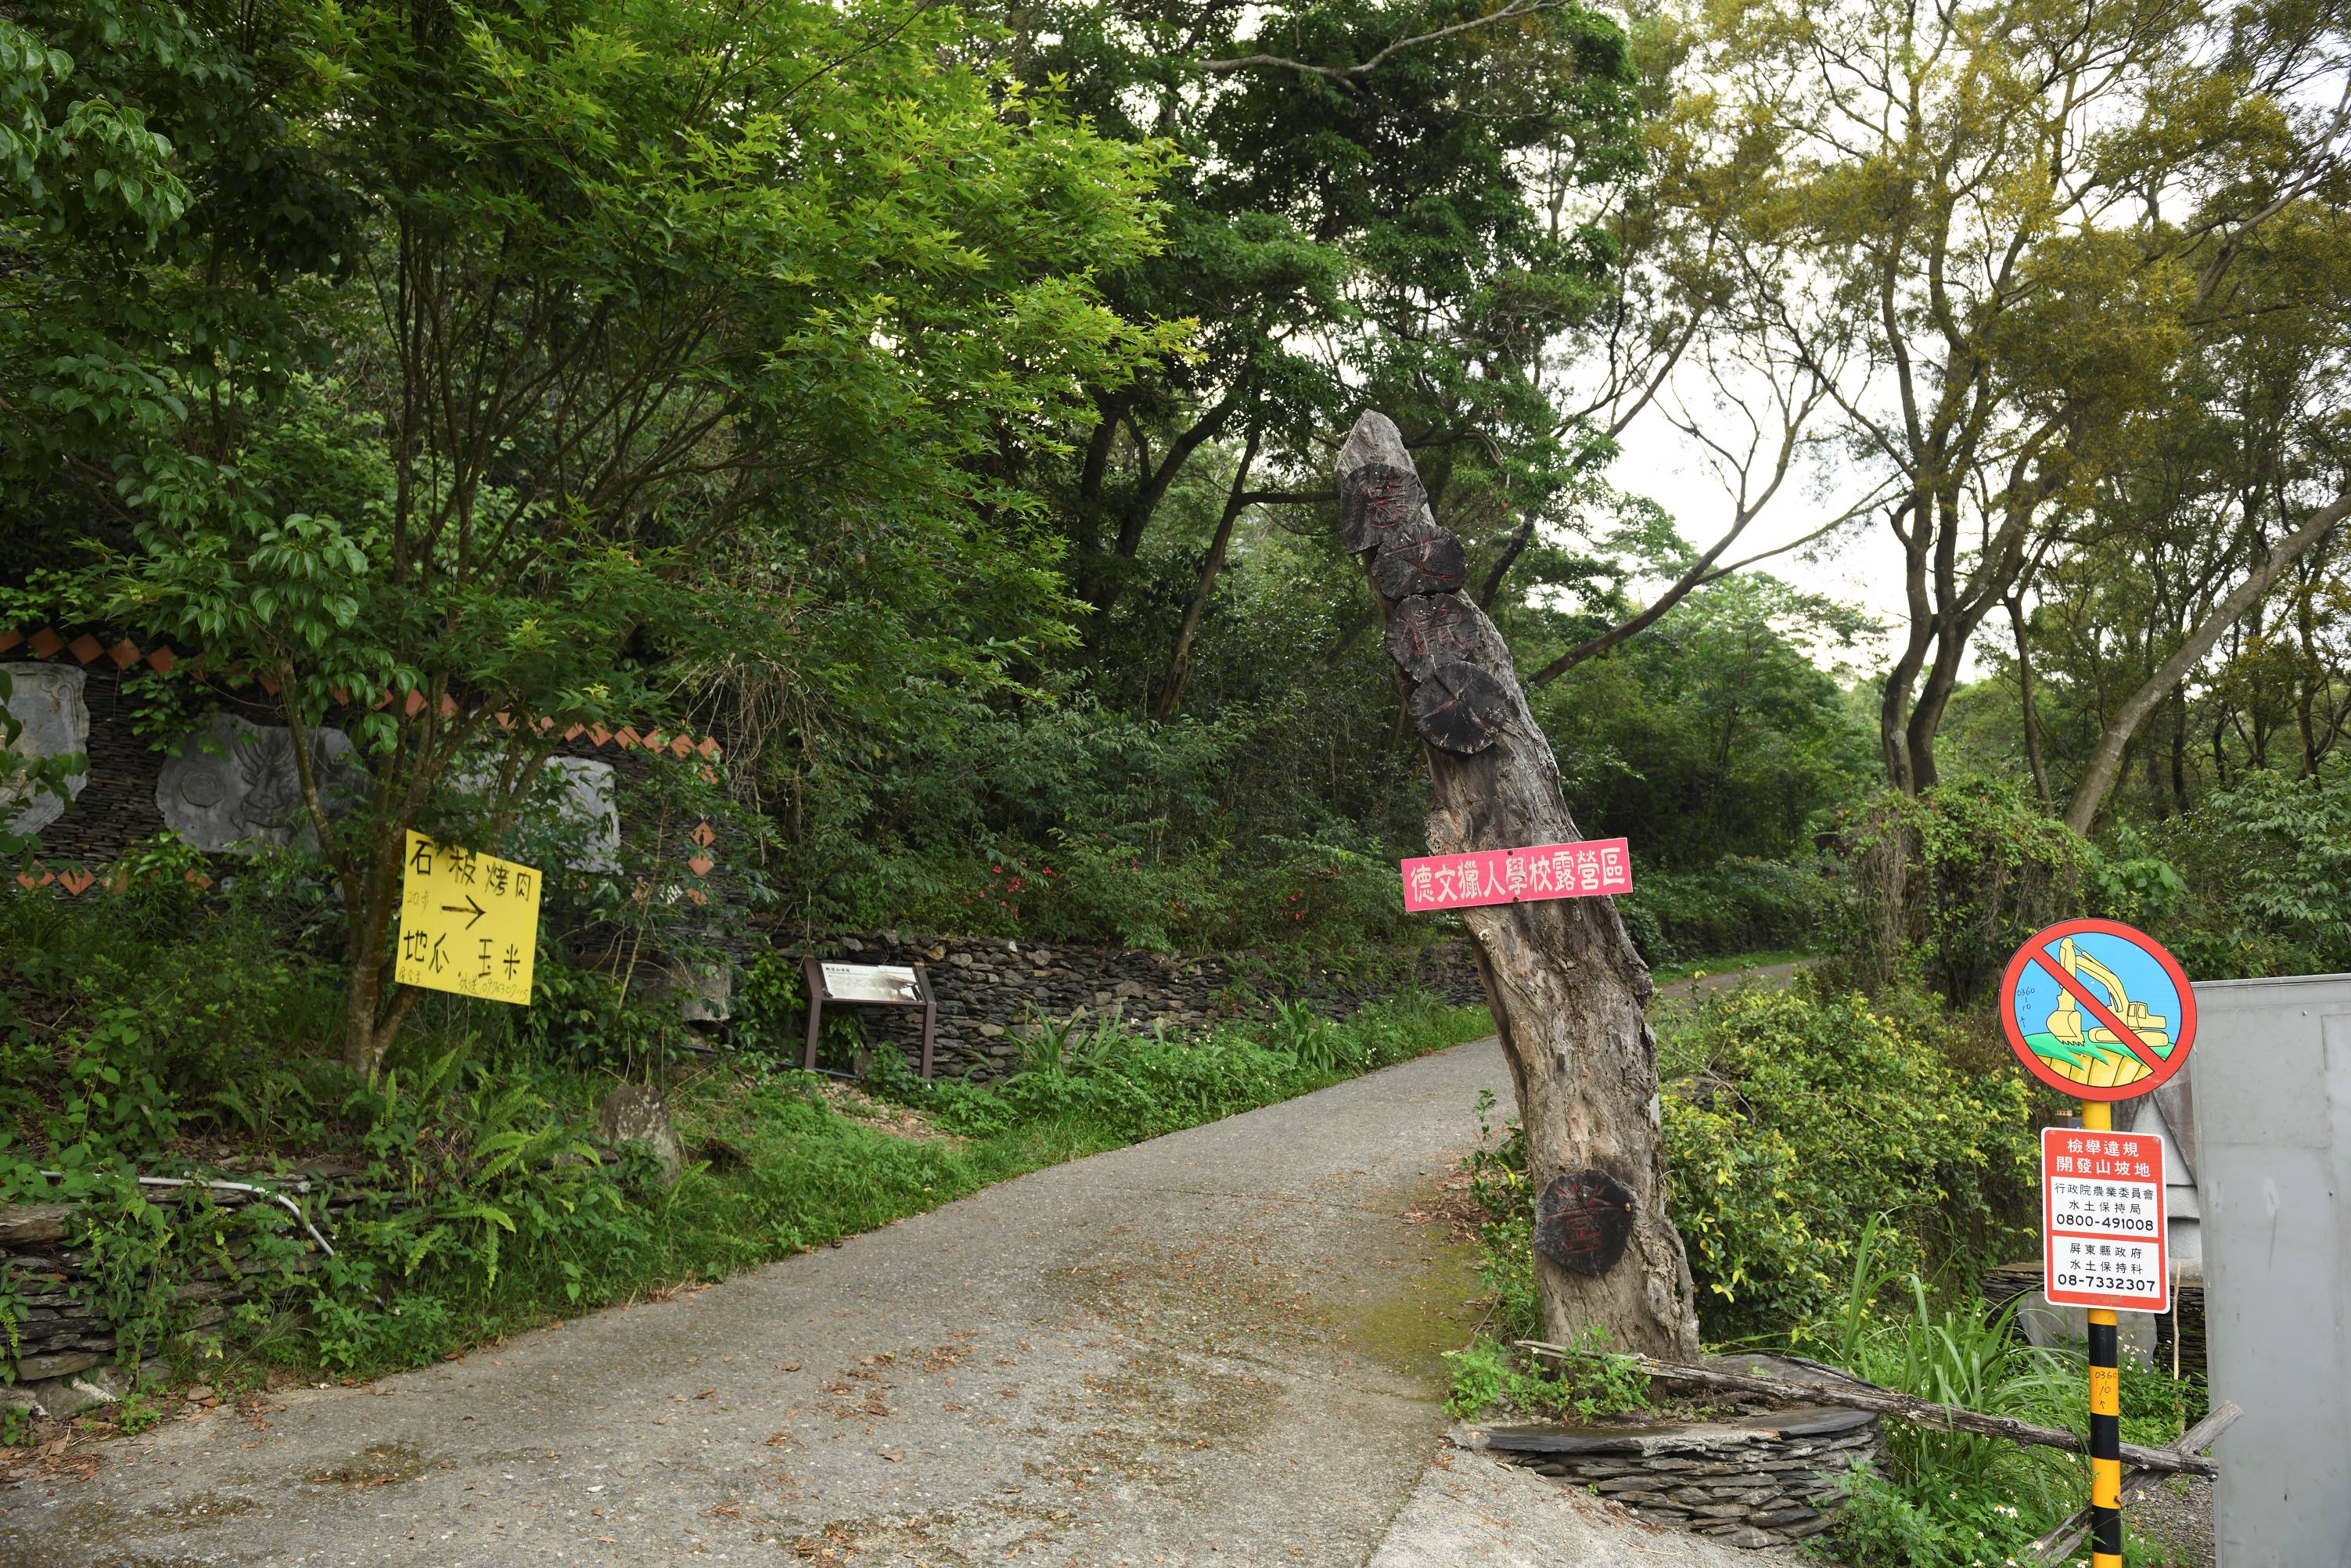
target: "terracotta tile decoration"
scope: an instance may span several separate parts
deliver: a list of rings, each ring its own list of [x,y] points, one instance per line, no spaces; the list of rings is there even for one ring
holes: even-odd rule
[[[697,854],[690,859],[687,863],[697,876],[706,876],[714,867],[715,862],[705,854]]]
[[[84,869],[77,868],[57,876],[57,883],[71,896],[78,897],[96,883],[97,878]]]
[[[218,679],[234,685],[254,679],[271,695],[280,695],[280,685],[268,674],[256,675],[241,661],[214,672],[206,654],[187,655],[162,643],[142,653],[136,641],[125,635],[109,647],[86,630],[68,642],[53,626],[43,626],[29,633],[14,627],[0,628],[0,654],[22,646],[33,658],[47,659],[68,651],[83,664],[92,664],[103,653],[118,670],[126,672],[141,663],[166,675],[183,665],[191,680]],[[560,738],[568,742],[585,736],[598,747],[615,740],[624,748],[642,747],[649,751],[666,750],[680,759],[697,753],[707,760],[716,760],[722,751],[715,738],[624,726],[614,731],[602,725],[574,724],[563,728]],[[426,699],[421,692],[407,693],[402,711],[412,718],[423,711]],[[548,735],[555,734],[559,722],[550,716],[518,721]],[[454,697],[444,695],[440,706],[444,716],[456,716],[461,707]],[[518,722],[510,711],[501,710],[495,716],[502,729],[512,731]],[[349,706],[353,699],[347,685],[329,690],[335,703]],[[378,710],[389,706],[399,694],[386,688],[371,704]],[[705,779],[715,781],[716,775],[707,768],[701,770]],[[60,882],[57,873],[47,873],[43,881]]]
[[[689,835],[697,845],[706,848],[715,841],[715,831],[707,821],[704,821],[698,823]]]

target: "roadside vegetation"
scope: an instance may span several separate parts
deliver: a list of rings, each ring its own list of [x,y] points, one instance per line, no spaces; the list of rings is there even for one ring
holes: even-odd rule
[[[516,1027],[537,1013],[457,1002],[427,1017],[371,1082],[350,1072],[330,1048],[337,994],[329,965],[266,954],[269,931],[238,903],[129,935],[45,897],[15,892],[0,899],[0,1197],[79,1203],[75,1247],[89,1254],[123,1337],[122,1359],[148,1386],[266,1387],[272,1378],[370,1377],[588,1310],[693,1287],[919,1212],[1006,1177],[1276,1102],[1489,1030],[1485,1013],[1407,996],[1335,1022],[1295,1007],[1181,1040],[1138,1033],[1110,1019],[1027,1030],[1014,1069],[998,1082],[925,1082],[888,1049],[859,1089],[782,1065],[786,1040],[742,1029],[708,1052],[674,1050],[630,1061],[601,1054],[615,1038],[663,1039],[662,1019],[599,1019],[569,1037]],[[131,1176],[206,1170],[277,1190],[308,1176],[361,1198],[343,1214],[326,1259],[282,1207],[158,1205]],[[684,1159],[673,1176],[645,1143],[600,1144],[595,1109],[618,1082],[650,1076],[664,1086]],[[179,1288],[232,1258],[266,1287],[226,1321],[190,1331],[194,1308]],[[17,1322],[22,1282],[0,1284],[0,1322]]]
[[[2037,1130],[2073,1109],[2016,1070],[1985,993],[2017,941],[2051,920],[2085,913],[2138,921],[2189,953],[2217,956],[2250,899],[2307,909],[2335,897],[2307,869],[2329,858],[2328,790],[2298,789],[2260,818],[2271,839],[2239,832],[2231,853],[2197,862],[2203,896],[2144,840],[2125,838],[2112,852],[2074,837],[2011,789],[1976,781],[1861,803],[1847,835],[1848,879],[1823,914],[1819,954],[1787,984],[1750,982],[1656,1009],[1672,1212],[1687,1249],[1704,1339],[1713,1349],[1783,1350],[1930,1400],[2087,1433],[2085,1358],[2079,1349],[2036,1349],[1983,1301],[1985,1270],[2037,1255]],[[1966,1568],[2005,1562],[2083,1502],[2083,1461],[2059,1452],[1891,1424],[1887,1466],[1857,1478],[1828,1545],[1842,1561],[1878,1568]],[[1595,1339],[1548,1364],[1514,1348],[1539,1334],[1531,1242],[1533,1199],[1515,1130],[1482,1106],[1480,1150],[1467,1162],[1491,1311],[1487,1328],[1454,1359],[1453,1408],[1577,1419],[1639,1412],[1667,1397]],[[2168,1443],[2205,1412],[2202,1385],[2131,1364],[2123,1373],[2124,1436],[2132,1442]],[[2349,954],[2304,923],[2297,962],[2339,962]],[[2214,818],[2250,810],[2232,791],[2213,798]],[[2137,1561],[2167,1561],[2162,1542],[2140,1542]]]
[[[2351,377],[2345,118],[2326,108],[2351,47],[2345,1],[2227,11],[2072,0],[1919,9],[1818,0],[1620,6],[1428,0],[1294,3],[561,0],[464,8],[435,0],[15,0],[0,13],[0,654],[45,626],[181,656],[124,666],[108,747],[172,749],[220,712],[350,748],[335,797],[288,788],[269,854],[204,854],[165,833],[83,866],[18,813],[69,800],[77,758],[29,756],[18,718],[0,716],[0,862],[96,879],[79,902],[0,882],[0,1198],[85,1198],[108,1309],[141,1365],[365,1376],[560,1313],[684,1286],[877,1224],[1017,1171],[1259,1103],[1483,1030],[1479,1019],[1406,998],[1332,1026],[1292,1009],[1182,1042],[1040,1019],[1005,1082],[920,1087],[879,1057],[874,1117],[774,1062],[797,982],[714,936],[755,921],[784,947],[878,928],[1258,956],[1268,1003],[1297,967],[1358,967],[1459,928],[1403,913],[1395,862],[1425,848],[1426,773],[1332,488],[1331,444],[1369,405],[1394,418],[1524,684],[1581,830],[1632,843],[1626,929],[1661,978],[1804,956],[1798,985],[1661,1009],[1666,1131],[1706,1333],[2032,1402],[2050,1365],[1968,1317],[1976,1276],[2021,1247],[2025,1150],[2043,1119],[1982,1016],[2002,959],[2043,921],[2093,912],[2145,925],[2203,977],[2351,970]],[[617,870],[554,879],[531,1007],[509,1011],[392,984],[399,849],[408,830],[543,867],[587,865],[548,768],[565,731],[626,727],[686,740],[622,780]],[[321,1162],[371,1194],[331,1261],[266,1204],[235,1214],[284,1291],[186,1340],[167,1287],[227,1245],[204,1201],[151,1202],[133,1180]],[[1856,1555],[1936,1568],[2024,1527],[2039,1471],[1913,1435],[1851,1518]],[[1518,1364],[1525,1196],[1502,1140],[1479,1162],[1497,1329],[1463,1359],[1463,1401],[1593,1409],[1634,1397],[1601,1351],[1563,1393]],[[687,1156],[676,1180],[589,1135],[595,1104],[623,1082],[665,1094]],[[1898,550],[1907,591],[1884,618],[1818,591],[1812,551]],[[736,1021],[689,1039],[665,986],[712,964],[739,965]],[[1621,458],[1645,434],[1687,445],[1724,483],[1675,490]],[[1797,496],[1852,497],[1853,512],[1784,527]],[[2194,1391],[2144,1392],[2137,1418],[2161,1427]]]

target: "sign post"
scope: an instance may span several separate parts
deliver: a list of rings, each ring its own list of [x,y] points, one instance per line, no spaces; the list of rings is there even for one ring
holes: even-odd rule
[[[2008,963],[2000,995],[2001,1022],[2013,1051],[2033,1077],[2081,1101],[2081,1130],[2045,1128],[2043,1138],[2044,1301],[2088,1309],[2092,1568],[2123,1568],[2120,1489],[2117,1310],[2168,1311],[2170,1296],[2161,1147],[2157,1137],[2114,1133],[2111,1103],[2151,1092],[2184,1067],[2196,1030],[2195,997],[2176,958],[2147,935],[2118,922],[2079,918],[2046,927],[2024,943]]]

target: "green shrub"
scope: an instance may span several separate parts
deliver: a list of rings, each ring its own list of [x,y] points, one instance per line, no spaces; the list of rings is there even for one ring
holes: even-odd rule
[[[2255,771],[2230,789],[2209,795],[2189,813],[2149,831],[2149,843],[2184,874],[2185,893],[2152,915],[2151,928],[2177,953],[2192,977],[2232,977],[2351,971],[2351,776],[2305,780],[2273,771]]]
[[[1891,1568],[1975,1568],[1988,1561],[2017,1561],[2033,1537],[2077,1505],[2086,1477],[2075,1455],[1959,1431],[1943,1431],[1910,1423],[1888,1423],[1886,1472],[1855,1474],[1848,1482],[1848,1504],[1834,1531],[1839,1551],[1851,1563]],[[2086,1368],[2083,1358],[2035,1349],[2012,1331],[2011,1309],[1988,1320],[1971,1295],[1937,1311],[1917,1272],[1879,1266],[1885,1232],[1874,1222],[1858,1239],[1837,1312],[1812,1338],[1832,1361],[1868,1381],[1933,1402],[2084,1433],[2086,1428]],[[1890,1294],[1897,1302],[1890,1312],[1879,1307]]]
[[[729,1032],[742,1049],[774,1050],[790,1046],[794,1033],[804,1027],[806,1004],[804,976],[800,966],[780,953],[766,949],[748,964],[729,1002]]]
[[[1876,995],[1920,983],[1959,1008],[1980,1002],[1996,985],[2009,957],[2026,936],[2053,921],[2086,912],[2088,882],[2098,859],[2087,842],[2045,814],[2010,781],[1970,779],[1948,783],[1915,799],[1886,790],[1855,813],[1849,833],[1849,893],[1834,917],[1830,946],[1838,978]]]
[[[1887,1260],[1913,1270],[2023,1243],[2017,1222],[2038,1176],[2029,1092],[2023,1074],[2004,1069],[1976,1075],[1952,1066],[1934,1037],[1932,1013],[1885,1011],[1855,994],[1817,1000],[1790,990],[1747,987],[1707,998],[1688,1031],[1697,1071],[1669,1085],[1663,1103],[1673,1214],[1688,1251],[1702,1321],[1711,1338],[1802,1333],[1834,1304],[1843,1277],[1874,1219],[1887,1217],[1881,1242]]]
[[[1702,872],[1651,871],[1639,875],[1633,894],[1618,898],[1618,907],[1646,962],[1657,963],[1731,954],[1804,947],[1811,940],[1826,902],[1826,885],[1816,869],[1762,860],[1732,856]]]
[[[507,1022],[527,1060],[538,1064],[636,1071],[674,1059],[683,1047],[684,1033],[674,1004],[647,995],[641,970],[633,985],[603,969],[570,965],[549,956],[534,967],[532,1003]]]

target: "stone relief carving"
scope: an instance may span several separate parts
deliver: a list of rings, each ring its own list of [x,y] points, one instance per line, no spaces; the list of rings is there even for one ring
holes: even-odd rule
[[[616,774],[611,763],[590,758],[557,757],[548,760],[544,771],[557,779],[562,793],[558,816],[565,828],[585,830],[585,852],[567,862],[571,869],[609,873],[618,871],[621,826],[617,806]]]
[[[604,873],[618,872],[621,827],[617,803],[616,771],[611,763],[591,758],[560,756],[547,759],[533,798],[543,798],[550,787],[555,790],[553,824],[574,852],[564,860],[569,869]],[[475,765],[455,774],[455,783],[470,793],[486,790],[496,782],[496,769]],[[547,821],[534,812],[525,825]]]
[[[24,727],[8,750],[27,760],[73,754],[88,755],[89,716],[84,694],[88,672],[78,668],[41,664],[14,663],[0,665],[12,681],[12,694],[5,704],[9,712]],[[64,814],[69,802],[46,790],[37,791],[28,779],[0,781],[0,819],[13,833],[34,833],[47,827]],[[86,768],[65,780],[71,799],[79,797],[89,777]]]
[[[232,714],[214,713],[198,725],[162,766],[156,790],[157,806],[167,825],[198,849],[209,852],[252,851],[266,845],[318,848],[318,839],[304,806],[289,728],[258,726]],[[369,779],[350,737],[340,730],[316,727],[308,733],[312,767],[331,821],[345,815],[364,793]]]

